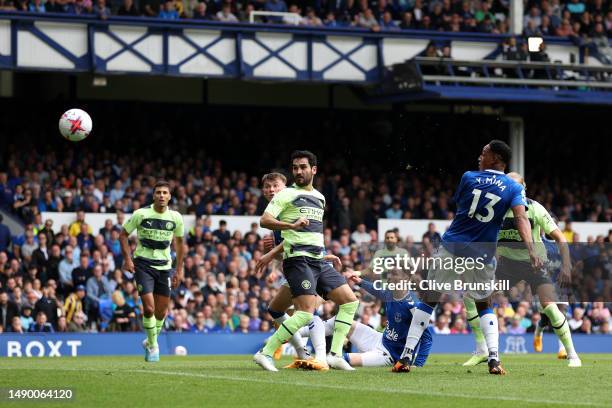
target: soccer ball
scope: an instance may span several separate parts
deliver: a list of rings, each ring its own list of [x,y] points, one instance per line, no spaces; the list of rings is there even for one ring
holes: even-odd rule
[[[92,129],[92,120],[88,113],[80,109],[70,109],[62,115],[59,121],[59,130],[62,136],[68,140],[75,142],[85,139],[90,133]]]
[[[185,356],[188,354],[187,350],[184,346],[178,345],[180,346],[176,346],[174,352],[175,350],[175,355],[180,356]]]

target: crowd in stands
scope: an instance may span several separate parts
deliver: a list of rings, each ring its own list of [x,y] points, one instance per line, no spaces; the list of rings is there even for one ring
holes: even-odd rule
[[[256,10],[295,13],[292,17],[265,16],[264,22],[283,24],[294,24],[313,27],[356,27],[375,31],[413,29],[459,32],[473,32],[503,34],[508,33],[509,0],[320,0],[316,1],[254,0],[114,0],[0,0],[0,9],[42,13],[47,12],[97,16],[104,19],[112,15],[153,17],[169,20],[188,19],[192,20],[230,22],[248,21],[250,13]],[[612,11],[608,0],[539,0],[525,2],[524,31],[525,36],[551,35],[564,37],[571,36],[612,36]]]
[[[63,157],[55,153],[31,154],[26,157],[7,156],[7,168],[0,172],[0,199],[4,208],[12,211],[26,223],[24,234],[12,237],[3,224],[0,228],[0,330],[17,332],[74,331],[132,331],[141,329],[141,304],[131,276],[120,269],[123,261],[119,243],[119,233],[128,213],[150,203],[154,180],[150,166],[162,165],[135,158],[86,155],[79,161],[69,149]],[[272,331],[267,305],[277,292],[281,271],[276,264],[263,276],[256,275],[254,266],[262,255],[263,244],[255,223],[250,232],[229,231],[224,223],[213,227],[210,215],[259,215],[266,205],[257,176],[225,171],[218,161],[200,163],[187,161],[164,169],[161,173],[171,182],[174,193],[171,206],[184,214],[195,214],[198,220],[186,238],[185,281],[174,294],[166,329],[199,333]],[[453,217],[452,181],[432,176],[425,180],[410,178],[394,184],[357,175],[345,180],[340,175],[319,174],[315,185],[329,198],[325,235],[328,251],[340,257],[345,269],[361,269],[369,263],[370,255],[378,244],[377,221],[381,217],[395,219],[449,219]],[[574,286],[579,299],[597,302],[575,304],[567,312],[575,332],[609,333],[610,310],[602,301],[610,298],[609,275],[612,271],[611,234],[607,237],[588,237],[586,244],[572,231],[571,220],[610,220],[609,195],[604,191],[556,190],[555,184],[535,183],[528,188],[535,192],[534,198],[550,208],[557,208],[560,216],[566,220],[564,233],[577,247],[573,250],[591,254],[592,263],[578,262],[574,272]],[[520,287],[507,298],[499,298],[497,308],[502,332],[532,331],[539,316],[526,287]],[[450,299],[438,312],[434,329],[440,333],[467,333],[465,312],[459,299]],[[402,237],[402,245],[415,255],[428,250],[427,242],[435,242],[440,236],[433,223],[424,235]],[[384,324],[380,303],[364,296],[359,315],[361,321],[374,327]],[[43,219],[42,212],[76,211],[75,220],[64,225],[54,227],[52,219]],[[109,214],[104,227],[95,232],[87,222],[87,212]],[[320,311],[323,318],[332,317],[333,305],[325,304]],[[414,241],[423,241],[427,244],[419,248]]]

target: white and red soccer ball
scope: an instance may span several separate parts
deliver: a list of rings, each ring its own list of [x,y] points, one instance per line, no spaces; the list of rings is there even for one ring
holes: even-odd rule
[[[62,115],[59,121],[59,130],[63,137],[71,141],[76,142],[83,140],[89,135],[92,129],[92,120],[88,113],[80,109],[70,109]]]

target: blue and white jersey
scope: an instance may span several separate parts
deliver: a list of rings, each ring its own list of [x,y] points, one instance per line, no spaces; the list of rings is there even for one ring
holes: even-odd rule
[[[449,228],[442,237],[442,245],[452,254],[462,256],[483,257],[492,261],[495,252],[498,235],[506,212],[511,208],[518,205],[527,206],[524,188],[501,171],[491,170],[483,171],[469,171],[464,173],[462,177],[454,197],[457,208],[456,214]],[[468,245],[471,243],[486,243],[481,245]]]
[[[409,328],[413,317],[412,310],[418,303],[410,292],[403,299],[399,300],[394,299],[391,291],[375,289],[372,282],[367,281],[363,279],[360,285],[366,291],[384,302],[385,313],[387,317],[387,323],[382,338],[383,345],[389,352],[394,361],[398,361],[404,349]],[[418,356],[415,365],[422,365],[427,358],[432,342],[432,332],[430,326],[423,333],[418,345]]]

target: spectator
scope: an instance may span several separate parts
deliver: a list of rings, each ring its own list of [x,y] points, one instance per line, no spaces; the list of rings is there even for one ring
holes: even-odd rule
[[[403,214],[403,213],[400,207],[400,201],[398,200],[394,200],[392,206],[385,212],[386,218],[393,219],[401,219]]]
[[[3,217],[0,213],[0,252],[4,252],[8,250],[11,243],[11,233],[9,229],[6,225],[3,224]]]
[[[71,293],[66,299],[64,305],[64,314],[68,322],[72,322],[74,318],[85,310],[84,302],[86,302],[86,293],[85,286],[79,285],[75,288],[75,292]]]
[[[127,304],[121,291],[116,291],[112,293],[113,308],[113,312],[111,320],[111,328],[115,331],[125,332],[134,330],[134,324],[135,314],[131,307]]]
[[[72,236],[76,237],[83,232],[82,225],[85,224],[85,212],[82,210],[78,210],[76,214],[76,221],[70,224],[69,229],[69,235]],[[90,226],[87,227],[87,232],[92,235],[92,230]]]
[[[98,309],[100,301],[104,299],[107,299],[111,296],[112,288],[107,278],[103,275],[101,266],[96,264],[93,268],[93,275],[87,280],[86,289],[87,297],[91,302],[93,311]]]
[[[119,8],[117,12],[118,16],[138,16],[141,14],[140,13],[134,4],[133,0],[123,0],[122,4]],[[112,199],[111,202],[112,204]]]
[[[8,294],[4,291],[0,291],[0,325],[7,331],[10,327],[13,317],[19,316],[19,309],[14,301],[9,300]]]
[[[217,241],[224,245],[228,242],[231,237],[230,233],[227,229],[227,223],[224,219],[219,222],[219,229],[218,229],[213,232],[213,236],[215,237]]]
[[[172,0],[167,0],[160,9],[158,17],[161,19],[170,20],[175,20],[179,19],[179,14],[176,8],[175,2]]]
[[[379,23],[380,26],[382,30],[399,30],[399,26],[397,24],[393,19],[392,15],[390,11],[385,11]]]
[[[29,6],[29,10],[30,12],[41,13],[45,13],[46,11],[45,5],[44,3],[43,5],[41,0],[32,0],[32,2]]]
[[[302,25],[314,27],[318,27],[323,25],[323,23],[319,17],[315,14],[315,10],[311,7],[307,7],[306,10],[306,15],[304,19],[302,21]]]
[[[231,7],[228,3],[224,3],[221,10],[217,12],[216,16],[217,20],[218,20],[222,22],[238,22],[238,20],[236,16],[231,12]]]
[[[85,314],[82,312],[77,312],[74,316],[72,320],[68,323],[68,331],[71,332],[75,332],[79,333],[87,331],[87,327],[85,321]]]
[[[451,330],[450,332],[448,317],[446,315],[442,314],[437,317],[436,322],[436,323],[433,329],[435,334],[440,334],[444,335],[451,334]]]
[[[30,326],[28,331],[38,333],[46,332],[51,333],[55,332],[53,326],[47,320],[47,316],[42,310],[36,314],[36,321]]]
[[[23,328],[22,323],[20,316],[13,316],[10,327],[5,331],[18,334],[22,334],[26,332]]]
[[[415,27],[413,19],[413,14],[409,11],[407,11],[402,14],[402,20],[400,24],[400,28],[403,30],[412,29],[416,28]]]
[[[366,28],[371,30],[376,31],[380,29],[380,27],[371,9],[367,8],[363,12],[359,14],[356,25],[361,28]]]
[[[358,226],[357,224],[357,229],[351,234],[351,238],[354,243],[358,245],[360,245],[370,243],[371,237],[370,239],[370,234],[366,231],[366,227],[365,224],[359,224]]]
[[[208,16],[207,9],[207,3],[203,1],[202,1],[197,4],[193,14],[193,19],[200,20],[211,20],[211,18],[209,14]],[[203,211],[199,214],[196,212],[197,215],[202,215]]]

